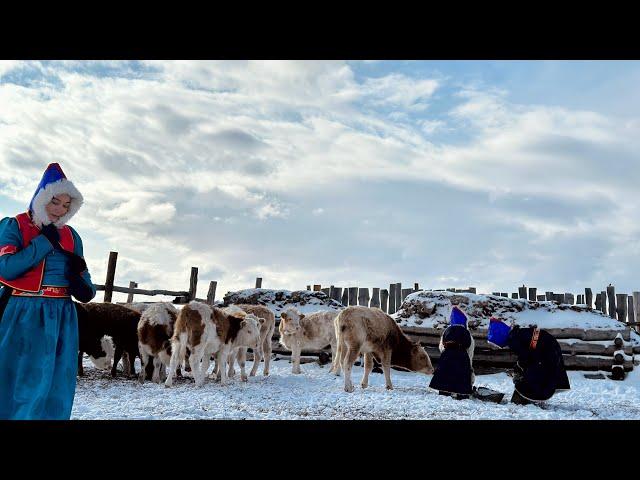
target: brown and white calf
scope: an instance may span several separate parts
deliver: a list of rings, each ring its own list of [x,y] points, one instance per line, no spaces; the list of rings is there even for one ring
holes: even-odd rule
[[[260,347],[253,350],[254,356],[253,366],[250,372],[249,376],[255,376],[257,372],[261,359],[264,359],[263,375],[268,377],[272,348],[272,339],[275,328],[275,315],[268,307],[261,305],[237,304],[235,305],[247,313],[253,314],[259,319],[265,319],[260,325]],[[244,362],[246,358],[247,347],[239,347],[236,352],[229,355],[229,371],[228,375],[232,378],[235,373],[234,364],[237,357],[239,362]]]
[[[340,311],[320,311],[305,315],[291,307],[281,313],[281,320],[279,325],[280,343],[286,348],[292,351],[292,373],[297,374],[301,373],[300,366],[300,357],[302,349],[322,349],[330,345],[334,364],[329,372],[335,372],[336,345],[337,347],[334,320]]]
[[[149,360],[153,361],[153,370],[152,381],[159,383],[165,380],[166,376],[165,368],[169,366],[172,352],[171,343],[178,311],[171,303],[162,302],[151,305],[142,312],[137,330],[139,351],[142,365],[139,380],[143,384],[145,377],[145,373]]]
[[[261,325],[265,323],[265,320],[243,310],[235,305],[221,309],[213,307],[213,319],[216,324],[218,334],[223,342],[216,356],[216,363],[215,372],[217,380],[223,385],[227,384],[228,373],[225,367],[228,363],[229,356],[237,353],[239,349],[253,348],[255,353],[261,346]],[[241,381],[247,381],[244,358],[238,356],[238,361],[241,371]],[[230,364],[229,369],[232,372]]]
[[[364,353],[364,372],[361,385],[365,389],[368,385],[368,377],[373,367],[373,357],[382,364],[387,389],[393,389],[390,374],[391,366],[427,374],[431,374],[434,370],[429,355],[419,343],[415,343],[410,340],[391,317],[378,308],[371,308],[360,306],[349,306],[340,312],[335,321],[335,330],[337,342],[337,350],[336,361],[341,363],[333,364],[338,375],[341,367],[344,371],[344,391],[353,393],[354,389],[351,379],[351,368],[360,353]]]
[[[168,374],[164,386],[171,387],[173,383],[173,378],[178,367],[185,359],[187,348],[190,352],[189,361],[195,382],[198,387],[203,385],[209,368],[211,355],[219,351],[223,342],[217,331],[217,326],[213,319],[213,308],[206,304],[195,300],[184,306],[177,316],[173,335],[171,339],[171,355]]]

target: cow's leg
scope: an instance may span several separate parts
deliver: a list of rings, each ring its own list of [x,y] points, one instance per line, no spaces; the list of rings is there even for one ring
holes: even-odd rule
[[[334,370],[334,374],[338,377],[341,373],[343,359],[346,352],[346,347],[340,338],[336,343],[336,348],[335,357],[333,360]]]
[[[217,357],[217,361],[219,365],[218,378],[222,386],[226,386],[228,382],[227,378],[225,365],[226,365],[229,352],[227,347],[222,346],[218,352]]]
[[[83,366],[83,353],[84,352],[80,351],[78,353],[78,374],[79,376],[83,376],[84,375]]]
[[[392,390],[393,388],[391,381],[390,371],[391,355],[391,351],[386,351],[380,356],[381,358],[382,368],[384,373],[386,386],[387,390]]]
[[[235,375],[235,370],[234,366],[236,360],[237,352],[238,351],[234,350],[230,352],[227,358],[228,369],[228,373],[227,374],[228,378],[233,378]]]
[[[123,351],[122,358],[123,372],[125,376],[130,376],[131,367],[131,363],[135,361],[135,357],[131,356],[128,350],[124,349]]]
[[[345,345],[346,351],[342,363],[342,368],[344,371],[344,390],[347,392],[353,392],[354,388],[351,379],[351,374],[352,366],[359,354],[359,348],[356,348],[355,345],[349,345]]]
[[[331,367],[329,371],[329,373],[335,373],[336,365],[336,356],[337,346],[336,342],[331,342],[333,343],[330,343],[331,354],[331,358],[332,362]]]
[[[152,378],[153,383],[160,383],[160,370],[162,366],[162,361],[160,358],[159,354],[158,354],[153,357],[153,364],[154,370]]]
[[[116,345],[116,346],[113,359],[113,363],[111,371],[111,375],[112,377],[116,377],[117,373],[117,366],[119,362],[122,357],[123,352],[123,348],[119,345]]]
[[[259,364],[262,359],[263,353],[263,343],[262,338],[258,343],[257,347],[253,349],[253,363],[252,368],[249,375],[251,376],[255,376],[257,372]],[[248,349],[244,348],[245,357],[246,359],[246,353]]]
[[[191,353],[189,357],[189,362],[196,386],[200,387],[204,383],[207,371],[204,367],[203,363],[205,351],[202,345],[191,349]]]
[[[373,368],[373,360],[372,353],[368,352],[364,354],[364,371],[361,383],[361,386],[363,389],[368,387],[368,381],[369,375]]]
[[[169,369],[167,377],[165,381],[165,387],[171,387],[173,384],[173,378],[176,373],[177,367],[180,362],[181,344],[179,340],[172,343],[172,354],[169,363]]]
[[[246,383],[248,380],[245,368],[246,363],[246,359],[247,347],[240,347],[235,354],[237,358],[240,368],[241,376],[241,380]]]
[[[263,376],[269,376],[269,370],[272,351],[272,345],[273,329],[271,329],[263,341],[262,348],[262,358],[264,359],[264,363]]]
[[[141,362],[141,370],[139,376],[139,381],[140,383],[144,383],[145,378],[146,374],[147,364],[148,364],[150,360],[150,356],[144,349],[140,348],[139,347]]]
[[[292,369],[292,373],[295,374],[301,374],[300,363],[301,349],[299,344],[296,341],[292,346],[292,362],[293,364]]]

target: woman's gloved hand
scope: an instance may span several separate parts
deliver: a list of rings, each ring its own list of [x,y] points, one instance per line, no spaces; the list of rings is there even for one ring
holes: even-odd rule
[[[57,227],[52,223],[42,227],[40,233],[40,234],[45,236],[49,241],[54,248],[60,249],[59,240],[60,242],[60,236]]]
[[[69,254],[70,259],[69,270],[74,274],[79,275],[87,269],[87,265],[84,259],[78,255],[74,254]]]

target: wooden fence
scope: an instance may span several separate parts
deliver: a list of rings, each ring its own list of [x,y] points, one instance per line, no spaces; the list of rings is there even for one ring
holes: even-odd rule
[[[629,341],[631,328],[638,330],[640,323],[640,291],[629,294],[616,294],[614,285],[609,285],[595,296],[595,308],[592,304],[594,299],[591,288],[585,288],[584,294],[563,293],[559,294],[549,291],[539,296],[536,287],[517,287],[518,293],[512,293],[511,298],[526,299],[530,301],[553,301],[564,304],[582,304],[622,321],[629,326],[621,336],[615,331],[598,329],[586,330],[573,328],[561,329],[547,329],[560,343],[567,368],[585,370],[628,371],[633,368],[632,355],[640,353],[640,347],[624,346],[624,341]],[[330,298],[345,306],[354,305],[377,307],[390,314],[397,312],[408,295],[421,290],[418,283],[414,283],[413,288],[402,288],[402,283],[391,283],[388,288],[344,287],[331,286],[323,288],[320,284],[307,285],[307,290],[322,291]],[[111,302],[113,292],[127,293],[127,303],[134,302],[134,295],[162,295],[175,296],[173,303],[182,304],[195,300],[214,305],[217,281],[210,281],[207,299],[197,298],[198,267],[191,267],[188,290],[174,291],[160,289],[148,290],[140,289],[135,281],[130,281],[128,288],[114,285],[118,252],[110,252],[105,285],[96,285],[97,290],[104,290],[104,302]],[[515,363],[515,356],[508,350],[494,350],[486,341],[486,331],[476,330],[472,332],[476,342],[474,365],[511,368]],[[436,362],[440,355],[438,348],[441,330],[421,327],[402,327],[403,331],[412,339],[421,343]],[[279,335],[277,328],[272,339],[274,353],[291,354],[278,343]],[[477,293],[473,286],[465,289],[449,288],[430,291],[448,291],[456,293]],[[307,355],[320,355],[329,349],[302,352]],[[257,277],[254,288],[262,288],[262,277]],[[508,297],[508,292],[492,292],[493,295]]]

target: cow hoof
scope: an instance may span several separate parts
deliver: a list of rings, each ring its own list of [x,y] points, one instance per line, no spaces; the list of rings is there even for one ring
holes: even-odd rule
[[[354,392],[355,390],[356,389],[352,386],[345,386],[344,388],[345,392],[350,393]]]
[[[387,385],[386,388],[388,390],[393,390],[393,387],[391,385]]]
[[[368,386],[368,384],[362,383],[361,382],[361,387],[362,389],[366,389]]]
[[[248,377],[245,375],[240,377],[243,382],[247,382],[248,381]]]
[[[269,376],[269,372],[267,371],[265,372],[263,372],[263,376]]]
[[[164,385],[166,389],[167,388],[171,388],[172,386],[172,384],[167,382],[166,381]]]

